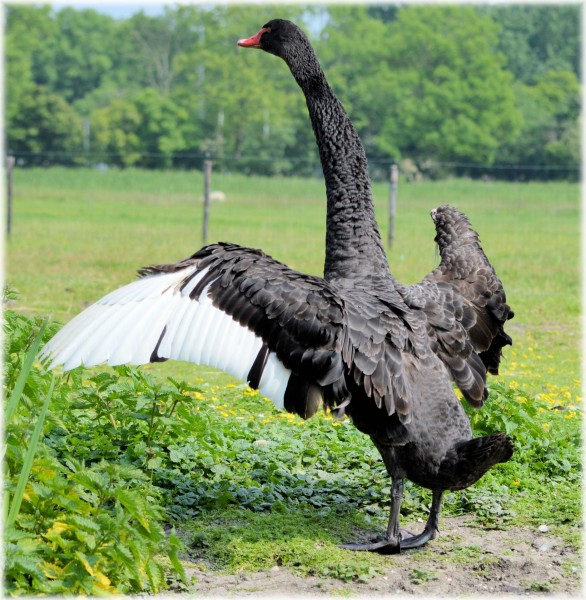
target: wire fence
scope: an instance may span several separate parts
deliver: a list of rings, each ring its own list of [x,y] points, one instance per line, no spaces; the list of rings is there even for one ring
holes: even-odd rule
[[[278,157],[247,155],[233,156],[203,152],[179,152],[171,153],[149,152],[114,153],[78,151],[44,151],[40,152],[16,151],[9,154],[14,157],[16,166],[25,168],[35,166],[49,167],[54,166],[87,167],[102,170],[119,167],[132,167],[152,169],[170,169],[203,170],[205,160],[212,160],[215,170],[221,172],[242,172],[246,174],[273,175],[295,175],[307,177],[321,177],[321,167],[317,155],[305,157]],[[580,165],[485,163],[446,161],[421,157],[411,157],[397,160],[387,157],[368,156],[371,177],[378,181],[387,180],[390,166],[396,164],[401,175],[408,181],[417,181],[425,179],[438,179],[450,176],[521,181],[557,179],[569,179],[575,181],[581,178]]]

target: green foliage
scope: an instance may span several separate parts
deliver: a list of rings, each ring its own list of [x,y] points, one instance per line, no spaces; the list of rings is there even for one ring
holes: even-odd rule
[[[44,87],[36,86],[29,93],[21,97],[17,114],[12,118],[7,141],[9,150],[18,153],[23,153],[26,157],[28,164],[43,164],[48,158],[41,153],[55,154],[63,164],[75,164],[75,158],[66,153],[79,151],[82,141],[82,123],[80,118],[71,106],[60,96],[50,92]]]
[[[5,7],[6,17],[5,42],[5,57],[6,81],[11,83],[6,88],[6,120],[12,127],[12,121],[21,112],[21,105],[35,89],[36,81],[33,75],[33,64],[35,56],[41,51],[45,40],[55,35],[54,24],[50,16],[50,6],[41,7],[33,6],[9,6]],[[12,131],[10,135],[15,135]],[[34,31],[35,35],[30,34]]]
[[[117,42],[115,19],[90,9],[80,10],[70,7],[66,7],[52,14],[52,35],[48,36],[33,57],[33,70],[36,82],[45,85],[69,103],[73,103],[101,85],[110,78],[116,64]]]
[[[165,548],[177,573],[185,580],[185,574],[177,562],[178,540],[172,536],[167,540],[162,525],[162,514],[157,502],[157,493],[144,472],[132,466],[96,460],[93,464],[85,463],[74,452],[62,457],[49,447],[50,436],[57,431],[65,432],[67,426],[61,415],[61,407],[68,405],[71,388],[62,380],[55,388],[55,377],[30,360],[35,355],[41,338],[46,340],[53,327],[47,333],[45,324],[39,329],[38,321],[8,310],[5,314],[5,393],[11,396],[5,426],[5,504],[9,512],[5,522],[5,586],[8,594],[70,594],[101,595],[120,592],[159,591],[167,586],[159,555]],[[21,374],[29,372],[23,386]]]
[[[138,92],[128,99],[115,98],[105,106],[97,109],[93,112],[90,119],[92,131],[93,152],[102,158],[107,163],[122,166],[131,166],[140,162],[145,166],[161,165],[170,167],[172,154],[186,148],[181,128],[187,119],[187,113],[155,89],[151,88]],[[166,156],[164,161],[156,154]]]
[[[500,27],[498,49],[507,56],[507,67],[514,75],[516,80],[531,85],[550,71],[572,71],[576,76],[580,76],[580,7],[568,5],[557,6],[551,5],[512,5],[508,6],[490,7],[483,8]]]
[[[503,160],[522,164],[547,165],[557,167],[577,167],[580,162],[580,84],[575,74],[570,71],[549,71],[536,79],[532,85],[519,83],[514,88],[522,118],[521,136],[529,143],[522,145],[505,143],[503,147]],[[551,177],[551,173],[546,168],[528,176],[546,179]]]
[[[511,89],[512,76],[504,70],[504,56],[493,51],[497,40],[497,28],[490,18],[482,15],[474,8],[450,7],[411,7],[398,10],[395,18],[388,23],[372,18],[370,9],[363,7],[331,8],[331,18],[326,28],[326,42],[320,44],[318,50],[334,87],[348,109],[368,151],[378,156],[408,157],[477,163],[493,163],[501,142],[516,141],[519,119]]]
[[[529,398],[515,387],[507,387],[495,382],[491,387],[491,396],[481,411],[468,410],[472,426],[477,435],[485,435],[499,431],[507,433],[513,438],[516,452],[515,464],[530,466],[534,475],[552,480],[565,481],[576,481],[580,478],[581,464],[581,440],[580,429],[576,427],[567,427],[569,412],[576,413],[569,408],[553,404],[538,396]],[[575,420],[577,416],[572,416],[569,420]]]
[[[545,173],[493,171],[498,177],[574,177],[578,166],[579,131],[575,117],[552,111],[538,84],[549,76],[579,75],[578,9],[574,7],[431,7],[327,6],[319,15],[327,17],[325,29],[316,33],[311,8],[293,5],[269,6],[186,6],[168,7],[157,17],[139,13],[120,21],[87,9],[12,6],[7,8],[7,127],[11,150],[31,166],[28,152],[60,152],[51,157],[52,163],[71,164],[73,155],[85,153],[83,161],[146,167],[193,166],[195,156],[211,152],[219,168],[257,174],[309,174],[316,171],[317,155],[302,96],[283,62],[236,48],[236,39],[252,33],[276,14],[299,22],[310,34],[336,93],[341,97],[363,140],[377,176],[387,175],[383,165],[403,157],[415,160],[430,177],[455,171],[450,165],[458,162],[457,173],[481,173],[479,165],[512,162],[550,164],[553,169]],[[90,154],[81,140],[80,118],[91,120]],[[573,103],[575,95],[561,79],[560,88]],[[37,104],[46,105],[51,97],[54,110],[33,110]],[[66,119],[72,134],[66,141],[56,142],[67,130]]]
[[[511,436],[514,442],[515,451],[512,460],[485,475],[480,483],[457,494],[454,498],[456,509],[465,512],[474,512],[481,521],[487,524],[509,522],[527,510],[510,508],[515,504],[526,506],[525,495],[535,495],[540,506],[532,517],[537,520],[545,518],[548,523],[564,522],[580,517],[580,507],[575,505],[568,510],[568,505],[576,501],[575,493],[567,493],[581,482],[582,461],[579,419],[581,412],[555,404],[545,395],[531,397],[523,393],[515,386],[507,387],[500,383],[492,383],[491,393],[484,407],[478,411],[466,407],[475,435],[486,435],[497,432],[504,432]],[[542,497],[543,490],[552,486],[566,489],[562,495]],[[516,489],[520,492],[516,502],[511,493]],[[562,503],[567,508],[561,509]]]

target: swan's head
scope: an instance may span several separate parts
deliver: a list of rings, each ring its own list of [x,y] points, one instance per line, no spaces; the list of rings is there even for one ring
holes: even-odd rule
[[[274,19],[265,24],[256,35],[246,39],[242,39],[237,42],[239,46],[247,48],[257,48],[280,57],[290,64],[295,63],[297,59],[307,55],[308,49],[311,53],[311,47],[306,36],[300,28],[290,21],[282,19]]]

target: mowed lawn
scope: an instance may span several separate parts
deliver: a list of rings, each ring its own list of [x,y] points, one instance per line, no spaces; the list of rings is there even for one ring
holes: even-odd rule
[[[562,404],[580,404],[580,195],[578,183],[509,183],[462,180],[400,184],[394,246],[388,252],[391,269],[397,280],[414,284],[438,264],[429,210],[447,202],[466,212],[480,235],[486,253],[503,281],[516,318],[506,327],[514,339],[514,347],[506,349],[501,378],[531,394],[542,394]],[[199,172],[100,171],[53,168],[14,171],[13,230],[5,246],[5,283],[21,293],[15,309],[36,314],[50,314],[63,323],[113,288],[133,280],[137,268],[154,263],[174,262],[193,254],[202,244],[202,178]],[[227,200],[212,204],[208,242],[229,241],[260,248],[296,269],[313,274],[322,274],[325,231],[325,193],[323,179],[267,178],[214,174],[212,189],[224,192]],[[226,382],[225,376],[186,364],[165,363],[153,366],[153,371],[188,378],[198,376]],[[374,195],[381,233],[386,240],[388,187],[383,183],[374,185]]]

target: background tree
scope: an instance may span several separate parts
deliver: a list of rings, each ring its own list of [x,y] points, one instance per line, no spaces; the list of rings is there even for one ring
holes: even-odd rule
[[[77,10],[73,8],[65,8],[55,13],[53,35],[43,40],[34,56],[33,69],[36,81],[61,96],[71,104],[100,86],[114,73],[115,56],[117,43],[115,19],[92,10]]]
[[[534,86],[518,82],[515,87],[516,103],[522,115],[522,125],[520,137],[524,142],[504,144],[501,150],[501,162],[528,166],[525,169],[521,168],[512,173],[516,177],[545,179],[568,176],[568,172],[576,172],[580,162],[580,85],[574,73],[570,71],[550,71],[537,79]]]
[[[6,122],[10,126],[18,115],[22,102],[29,96],[35,92],[36,82],[33,73],[33,58],[40,50],[43,40],[50,39],[54,34],[54,23],[50,17],[50,7],[14,6],[7,6],[6,12],[5,62],[6,74]],[[12,138],[19,138],[18,133],[12,133]]]
[[[379,93],[384,96],[388,107],[383,124],[376,138],[379,148],[392,156],[402,156],[477,164],[493,164],[502,140],[513,140],[518,132],[520,120],[511,88],[513,77],[504,68],[505,61],[502,55],[494,51],[497,40],[497,28],[490,18],[481,15],[474,8],[436,6],[432,7],[409,7],[400,10],[397,20],[390,24],[386,41],[386,61],[388,75],[378,83]]]
[[[240,6],[228,6],[205,12],[199,6],[181,8],[181,19],[197,31],[193,46],[176,59],[177,81],[173,96],[176,102],[188,110],[190,123],[198,123],[199,138],[192,138],[187,146],[194,151],[208,151],[221,161],[226,157],[232,157],[229,167],[270,174],[283,171],[286,165],[278,158],[283,158],[286,145],[294,142],[294,115],[300,112],[304,102],[298,93],[291,93],[296,87],[285,64],[277,60],[268,60],[259,53],[244,53],[235,43],[240,37],[255,34],[261,25],[270,19],[274,9],[261,6],[254,12]],[[299,19],[301,11],[296,7],[279,9],[281,16]],[[271,82],[271,94],[266,94],[267,81]]]
[[[17,113],[12,118],[7,141],[9,152],[24,155],[28,164],[37,165],[50,164],[55,161],[70,165],[80,161],[81,157],[77,155],[82,146],[82,120],[69,104],[61,97],[48,91],[44,86],[35,86],[33,90],[22,97]]]
[[[510,5],[483,9],[500,27],[497,49],[507,56],[507,67],[518,81],[528,84],[534,84],[541,77],[550,71],[573,71],[577,77],[580,73],[580,7],[576,5]]]
[[[10,149],[53,151],[53,160],[70,163],[86,150],[79,134],[81,121],[91,122],[90,160],[97,160],[92,151],[116,165],[200,167],[204,152],[212,153],[217,166],[253,173],[311,174],[319,172],[316,148],[303,99],[284,62],[237,49],[236,39],[253,33],[276,13],[274,7],[177,5],[153,17],[140,12],[126,19],[115,19],[92,10],[67,8],[54,11],[45,6],[9,6],[6,11],[6,124]],[[439,166],[427,174],[485,174],[493,163],[549,167],[540,177],[576,176],[579,162],[579,7],[567,6],[464,7],[460,6],[279,6],[279,15],[299,22],[310,35],[336,94],[344,103],[364,142],[374,176],[387,174],[389,161],[407,157]],[[540,169],[514,167],[490,171],[493,175],[533,177]],[[71,136],[66,138],[63,123],[69,119]],[[55,153],[55,147],[68,148],[69,155]]]

